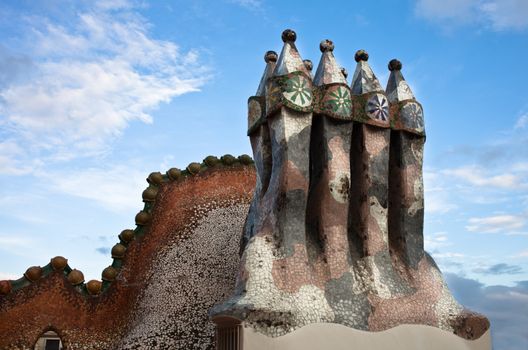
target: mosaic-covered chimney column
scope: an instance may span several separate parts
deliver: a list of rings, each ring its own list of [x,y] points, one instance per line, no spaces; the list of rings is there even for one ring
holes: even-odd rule
[[[278,249],[278,253],[287,257],[295,256],[301,259],[306,259],[305,238],[306,204],[308,195],[309,175],[309,150],[312,119],[312,83],[310,74],[300,56],[295,45],[296,35],[293,30],[285,30],[282,35],[284,45],[271,79],[269,85],[266,97],[266,107],[272,147],[272,172],[269,188],[263,199],[265,208],[269,210],[261,225],[259,234],[271,234]]]
[[[394,59],[389,62],[390,75],[386,90],[391,106],[393,130],[391,136],[389,221],[390,243],[393,252],[409,266],[416,270],[424,254],[423,233],[424,209],[424,194],[422,170],[425,135],[422,105],[417,102],[411,90],[401,73],[402,63]]]
[[[373,291],[383,297],[389,297],[400,290],[404,285],[398,275],[392,267],[389,251],[388,228],[388,191],[390,134],[389,103],[384,91],[368,63],[368,53],[363,50],[358,50],[355,55],[357,66],[353,77],[351,86],[353,97],[354,110],[353,117],[355,122],[352,136],[351,159],[350,225],[349,245],[353,256],[365,257],[364,261],[368,277],[371,281]]]
[[[240,269],[233,298],[211,310],[212,318],[233,317],[257,327],[267,328],[274,335],[284,334],[301,324],[333,320],[333,313],[324,296],[324,290],[315,285],[311,267],[308,259],[306,239],[306,216],[310,168],[310,137],[312,121],[313,98],[312,93],[312,79],[295,46],[296,34],[291,30],[285,30],[282,35],[284,45],[266,89],[266,116],[270,134],[272,161],[272,171],[268,188],[258,206],[258,219],[254,226],[254,236],[249,239],[242,255]],[[273,320],[273,328],[268,324],[269,320]]]
[[[258,221],[258,215],[260,211],[257,207],[261,204],[261,200],[268,187],[271,175],[272,165],[271,143],[268,125],[266,119],[266,106],[265,99],[268,81],[271,78],[276,65],[277,57],[277,53],[273,51],[267,51],[264,57],[266,64],[264,72],[257,90],[256,94],[248,99],[248,134],[253,152],[256,171],[256,183],[253,197],[245,224],[240,247],[240,253],[243,252],[249,240],[255,234],[255,225]]]
[[[319,259],[325,261],[329,278],[338,278],[349,271],[351,258],[349,253],[347,236],[348,228],[348,221],[350,178],[350,144],[352,132],[352,106],[350,90],[341,68],[337,64],[333,54],[334,46],[333,42],[329,40],[323,40],[320,45],[322,55],[314,79],[315,91],[318,95],[312,129],[311,152],[311,183],[308,216],[308,232],[309,246],[311,260]]]

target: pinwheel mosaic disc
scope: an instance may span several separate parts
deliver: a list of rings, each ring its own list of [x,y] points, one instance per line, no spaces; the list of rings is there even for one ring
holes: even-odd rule
[[[344,118],[348,118],[350,116],[352,108],[352,103],[350,93],[348,88],[343,86],[338,86],[333,89],[328,91],[326,95],[326,99],[325,104],[326,108],[332,112]]]
[[[387,98],[382,94],[376,94],[370,97],[366,105],[365,110],[368,117],[374,120],[382,122],[389,122],[389,104]]]
[[[422,107],[416,103],[410,103],[405,104],[401,111],[401,118],[402,124],[405,129],[410,129],[415,130],[419,132],[423,132],[424,128],[424,124],[423,113]]]
[[[300,75],[294,75],[288,79],[286,85],[284,89],[283,95],[287,100],[295,105],[302,107],[306,107],[310,105],[312,100],[311,84],[304,76]]]

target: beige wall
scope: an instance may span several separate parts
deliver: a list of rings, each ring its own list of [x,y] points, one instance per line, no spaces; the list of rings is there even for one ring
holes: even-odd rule
[[[370,332],[360,331],[336,324],[312,324],[281,337],[271,338],[255,332],[252,328],[245,327],[243,333],[243,350],[353,350],[358,349],[381,350],[447,350],[491,350],[491,339],[489,330],[479,339],[472,341],[463,339],[451,333],[432,327],[420,325],[404,325],[382,332]]]

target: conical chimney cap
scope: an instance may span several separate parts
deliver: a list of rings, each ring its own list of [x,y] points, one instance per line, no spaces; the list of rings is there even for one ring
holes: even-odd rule
[[[347,84],[346,79],[343,73],[341,67],[337,63],[333,54],[334,46],[333,42],[327,39],[320,42],[320,48],[322,55],[319,64],[314,77],[314,85],[319,86],[326,85],[334,83],[340,83]]]
[[[377,78],[373,72],[368,62],[369,54],[364,50],[358,50],[355,55],[355,59],[357,63],[356,69],[353,76],[351,86],[351,90],[353,95],[361,95],[366,93],[375,92],[383,92],[383,89],[380,84]]]
[[[398,59],[394,59],[389,62],[388,67],[391,73],[388,80],[386,91],[388,98],[391,103],[404,101],[405,100],[415,100],[415,96],[407,83],[404,78],[401,72],[402,64]]]

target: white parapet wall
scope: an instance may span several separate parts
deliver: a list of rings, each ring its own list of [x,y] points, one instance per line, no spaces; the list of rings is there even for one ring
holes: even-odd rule
[[[361,331],[337,324],[322,323],[309,325],[286,335],[274,338],[257,333],[253,328],[243,327],[243,350],[358,350],[362,349],[375,350],[485,350],[491,350],[491,338],[489,330],[477,340],[466,340],[453,334],[434,327],[419,325],[403,325],[381,332],[371,332]]]

